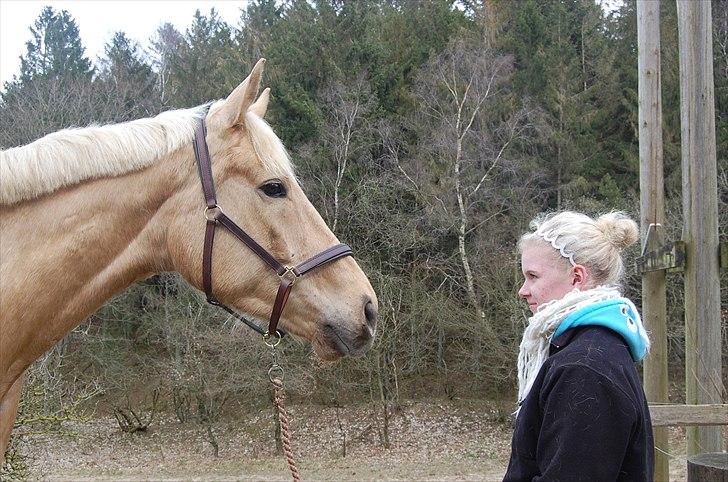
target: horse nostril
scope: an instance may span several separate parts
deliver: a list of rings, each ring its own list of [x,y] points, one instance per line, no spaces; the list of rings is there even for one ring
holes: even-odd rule
[[[367,301],[364,307],[364,312],[367,323],[370,333],[373,335],[376,329],[376,323],[378,314],[377,309],[371,301]]]

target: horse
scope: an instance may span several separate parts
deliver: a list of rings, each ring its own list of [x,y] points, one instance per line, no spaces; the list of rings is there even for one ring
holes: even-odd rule
[[[208,291],[208,300],[255,319],[265,318],[275,304],[282,330],[310,341],[316,354],[324,360],[361,355],[371,344],[376,331],[377,297],[366,275],[344,247],[331,256],[331,246],[340,242],[304,194],[284,145],[264,119],[270,96],[268,87],[258,96],[265,59],[259,59],[248,77],[223,100],[189,109],[166,111],[154,117],[119,124],[63,129],[24,146],[2,150],[0,154],[0,466],[16,417],[25,369],[111,297],[136,282],[159,272],[176,271],[195,288]],[[214,245],[206,239],[221,219],[223,206],[226,220],[236,219],[271,259],[241,245],[233,231],[220,229]],[[215,203],[206,203],[208,189],[201,189],[202,168],[194,162],[201,141],[210,162],[208,184],[215,183]],[[324,265],[306,276],[291,266],[312,268],[311,258]],[[271,263],[279,261],[283,269],[271,274]]]

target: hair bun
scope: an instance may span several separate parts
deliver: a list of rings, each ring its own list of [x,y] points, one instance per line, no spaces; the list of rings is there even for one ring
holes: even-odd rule
[[[639,230],[636,222],[624,213],[620,212],[610,212],[599,217],[596,221],[596,225],[603,233],[608,242],[613,246],[621,250],[637,242],[639,238]]]

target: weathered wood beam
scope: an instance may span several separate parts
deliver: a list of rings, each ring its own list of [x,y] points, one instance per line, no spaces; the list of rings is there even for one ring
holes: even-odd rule
[[[728,404],[683,405],[665,404],[649,404],[649,408],[653,427],[672,426],[707,426],[728,425]]]

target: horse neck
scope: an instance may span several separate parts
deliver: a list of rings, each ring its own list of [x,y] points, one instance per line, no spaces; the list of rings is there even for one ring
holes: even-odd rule
[[[0,207],[0,220],[2,225],[0,274],[5,282],[0,298],[4,328],[17,329],[19,352],[31,362],[112,296],[139,279],[166,269],[169,264],[165,241],[166,226],[162,208],[183,188],[189,190],[194,168],[190,149],[182,149],[141,170],[116,177],[88,181],[19,205]],[[0,349],[12,349],[0,342]]]

